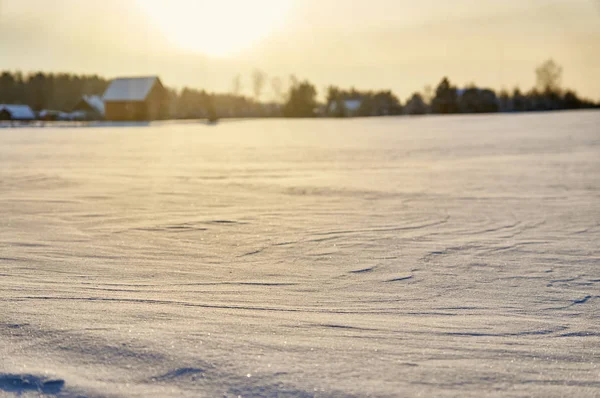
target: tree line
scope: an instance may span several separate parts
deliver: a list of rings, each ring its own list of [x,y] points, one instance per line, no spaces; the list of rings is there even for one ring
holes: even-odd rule
[[[179,90],[167,88],[168,118],[185,119],[212,117],[316,117],[321,116],[330,117],[441,114],[540,111],[600,107],[600,103],[581,98],[575,91],[562,89],[562,68],[551,59],[536,68],[536,85],[526,93],[517,88],[509,92],[505,90],[498,92],[471,84],[459,89],[445,76],[434,90],[428,86],[421,92],[416,92],[403,103],[389,90],[380,91],[348,89],[332,86],[326,88],[324,104],[318,101],[318,91],[313,83],[291,76],[287,81],[278,77],[269,78],[263,71],[255,70],[251,75],[251,89],[253,96],[243,95],[243,81],[241,75],[234,76],[230,93],[214,93],[186,87]],[[25,75],[20,72],[5,71],[0,74],[0,104],[25,104],[37,111],[45,109],[70,111],[84,95],[102,95],[109,83],[108,79],[95,75],[77,75],[65,73],[48,73],[38,72]],[[266,86],[270,86],[271,98],[265,101],[264,96]]]
[[[37,111],[48,109],[67,111],[77,104],[84,95],[95,95],[102,94],[108,86],[109,81],[96,75],[76,75],[65,73],[48,73],[38,72],[25,75],[20,72],[3,71],[0,75],[0,104],[21,104],[28,105],[33,109]]]
[[[328,87],[324,106],[319,108],[316,103],[316,89],[307,81],[291,86],[289,99],[284,107],[284,116],[303,116],[308,117],[320,115],[332,117],[397,115],[404,114],[413,115],[436,114],[477,113],[543,111],[570,109],[579,109],[600,108],[600,103],[582,98],[573,90],[561,88],[563,68],[551,59],[541,64],[535,71],[537,84],[530,90],[524,93],[517,87],[511,92],[502,89],[498,94],[493,89],[477,87],[474,83],[462,88],[453,85],[447,77],[443,78],[433,91],[428,85],[422,92],[415,92],[403,105],[391,91],[361,91],[354,89],[344,90],[334,86]]]

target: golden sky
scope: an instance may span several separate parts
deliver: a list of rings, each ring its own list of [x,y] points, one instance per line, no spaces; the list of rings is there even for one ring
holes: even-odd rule
[[[106,76],[159,74],[166,85],[181,87],[185,85],[219,91],[229,91],[235,74],[242,74],[244,91],[250,95],[252,69],[258,68],[273,76],[285,77],[291,74],[311,80],[321,90],[328,84],[360,88],[391,89],[403,99],[428,84],[435,86],[444,74],[460,86],[471,82],[496,89],[518,86],[526,90],[533,87],[535,66],[551,57],[564,67],[563,83],[585,96],[600,100],[600,0],[262,0],[106,0],[99,2],[76,0],[0,0],[0,69],[40,70],[98,74]]]

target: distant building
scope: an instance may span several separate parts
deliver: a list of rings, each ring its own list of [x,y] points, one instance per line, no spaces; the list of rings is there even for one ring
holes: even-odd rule
[[[45,109],[39,112],[38,113],[38,118],[39,120],[48,121],[67,121],[71,120],[71,117],[69,113],[64,112],[56,110],[49,110]]]
[[[125,78],[120,78],[113,80],[105,92],[103,97],[105,112],[105,119],[113,121],[145,121],[161,119],[167,114],[167,93],[158,77],[155,76],[151,77]]]
[[[36,116],[32,109],[26,105],[18,105],[0,104],[0,120],[21,121],[28,121],[35,120]]]
[[[350,117],[357,116],[360,108],[362,104],[362,99],[346,99],[332,102],[328,110],[329,114]],[[341,109],[339,108],[341,105]]]
[[[70,115],[75,120],[99,120],[104,119],[105,113],[105,108],[104,103],[101,97],[97,96],[83,96],[81,100],[74,106]]]

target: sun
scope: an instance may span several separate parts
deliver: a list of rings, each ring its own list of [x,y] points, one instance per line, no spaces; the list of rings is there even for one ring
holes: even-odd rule
[[[222,57],[234,55],[250,48],[284,25],[290,11],[293,0],[136,0],[139,7],[149,16],[152,21],[164,34],[171,43],[184,51],[200,53],[215,57]]]

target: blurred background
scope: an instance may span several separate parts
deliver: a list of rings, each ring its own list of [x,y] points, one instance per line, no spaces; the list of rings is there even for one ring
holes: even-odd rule
[[[248,2],[232,0],[216,1],[172,0],[107,0],[100,2],[28,0],[0,0],[0,70],[67,72],[108,76],[158,74],[166,85],[179,88],[186,86],[214,91],[232,91],[234,75],[250,75],[253,68],[283,79],[292,74],[310,79],[325,98],[324,86],[333,85],[363,89],[390,89],[403,99],[427,85],[436,85],[443,75],[460,85],[475,83],[498,90],[519,87],[527,91],[535,82],[534,68],[550,57],[563,67],[563,82],[584,97],[600,100],[600,3],[596,0],[508,0],[504,1],[382,0],[357,1],[337,0],[263,0]],[[238,91],[251,96],[252,85],[249,79]],[[278,95],[267,85],[263,99],[275,99]]]

